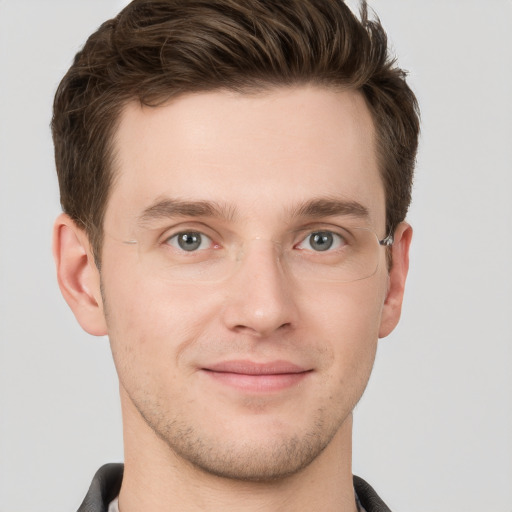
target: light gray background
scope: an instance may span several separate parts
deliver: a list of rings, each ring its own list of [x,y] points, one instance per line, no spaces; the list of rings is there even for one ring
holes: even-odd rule
[[[468,0],[424,1],[374,0],[374,6],[388,31],[401,65],[410,71],[410,81],[422,104],[423,130],[410,223],[415,227],[410,275],[402,323],[392,336],[381,342],[374,373],[355,415],[354,471],[371,482],[394,510],[412,512],[512,512],[512,127],[512,2],[508,0]],[[59,210],[49,127],[52,97],[58,82],[88,34],[126,3],[120,0],[0,0],[0,251],[0,512],[70,511],[79,506],[94,471],[104,462],[122,460],[121,426],[116,379],[106,339],[95,339],[82,332],[61,297],[56,284],[50,247],[51,226]]]

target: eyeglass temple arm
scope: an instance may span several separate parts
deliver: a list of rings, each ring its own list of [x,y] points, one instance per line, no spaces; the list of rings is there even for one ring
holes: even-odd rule
[[[393,234],[390,234],[380,241],[379,239],[379,244],[382,246],[388,247],[393,245],[394,241],[394,239]]]

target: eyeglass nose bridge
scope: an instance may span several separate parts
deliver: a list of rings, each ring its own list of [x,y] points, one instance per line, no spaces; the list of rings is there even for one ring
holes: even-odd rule
[[[253,245],[256,243],[259,245],[267,243],[272,246],[276,255],[276,260],[280,262],[282,261],[283,249],[283,243],[280,241],[262,237],[257,235],[256,237],[245,240],[240,243],[236,253],[235,260],[237,263],[241,263],[247,257],[248,251],[248,247]]]

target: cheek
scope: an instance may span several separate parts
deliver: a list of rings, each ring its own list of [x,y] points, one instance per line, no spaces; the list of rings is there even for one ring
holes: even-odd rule
[[[130,367],[132,372],[150,368],[157,373],[159,368],[169,369],[180,362],[180,354],[204,331],[215,316],[215,294],[202,292],[197,286],[190,287],[185,283],[178,284],[167,282],[155,276],[149,276],[135,265],[125,269],[120,265],[104,265],[102,285],[108,332],[116,365],[121,374],[124,368]]]
[[[385,293],[386,281],[385,277],[377,275],[372,278],[352,283],[345,283],[330,287],[325,287],[323,291],[316,296],[314,301],[310,300],[310,307],[304,309],[307,313],[308,322],[312,327],[313,335],[317,334],[319,339],[322,339],[329,357],[325,359],[326,363],[332,365],[331,370],[338,378],[350,380],[354,378],[354,374],[360,374],[369,376],[373,363],[377,346],[378,335]]]

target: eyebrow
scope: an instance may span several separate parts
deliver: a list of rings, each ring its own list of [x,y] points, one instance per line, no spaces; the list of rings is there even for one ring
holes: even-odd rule
[[[236,207],[205,200],[195,201],[189,201],[170,198],[164,198],[145,208],[138,220],[140,224],[145,224],[154,220],[176,217],[204,217],[217,218],[228,221],[234,220],[237,215]],[[316,218],[340,216],[353,216],[365,219],[369,217],[369,209],[356,201],[350,201],[334,198],[316,198],[304,202],[289,210],[288,214],[290,218]]]
[[[153,220],[176,217],[212,217],[230,221],[236,216],[236,209],[229,206],[209,201],[187,201],[170,198],[164,198],[145,208],[138,220],[140,224],[144,224]]]
[[[353,216],[365,219],[369,218],[369,209],[357,201],[344,200],[336,198],[318,198],[316,199],[308,200],[294,208],[290,213],[292,217],[302,217],[315,218],[341,216]]]

